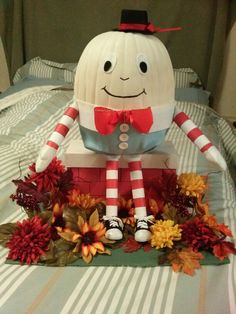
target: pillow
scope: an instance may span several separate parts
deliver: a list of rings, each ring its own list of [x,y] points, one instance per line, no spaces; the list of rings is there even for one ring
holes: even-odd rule
[[[192,87],[188,88],[176,88],[175,91],[175,100],[178,101],[184,101],[194,103],[203,104],[208,106],[209,104],[209,102],[210,92],[199,88],[195,88]]]
[[[193,69],[189,68],[180,68],[178,69],[174,69],[174,73],[175,83],[176,88],[185,88],[192,87],[203,88],[202,82],[201,81],[198,75]]]
[[[64,63],[64,64],[46,60],[41,59],[40,57],[37,57],[29,61],[24,65],[18,69],[13,79],[14,84],[23,79],[29,77],[33,77],[42,79],[42,78],[46,79],[59,80],[65,81],[67,83],[73,83],[76,69],[77,63]]]
[[[36,57],[27,62],[27,63],[18,69],[13,79],[14,84],[23,79],[29,77],[43,78],[47,79],[58,80],[62,80],[68,83],[73,83],[76,69],[77,63],[59,63],[52,61],[41,59],[40,57]],[[201,87],[203,86],[196,72],[190,68],[180,68],[178,69],[174,69],[174,75],[176,88]]]

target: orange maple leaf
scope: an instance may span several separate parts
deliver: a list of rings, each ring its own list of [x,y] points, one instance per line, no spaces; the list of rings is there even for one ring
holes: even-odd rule
[[[218,224],[217,226],[217,230],[224,234],[226,236],[230,237],[234,236],[232,234],[232,232],[229,228],[229,227],[222,223],[223,224]]]
[[[225,241],[223,241],[219,243],[215,245],[214,244],[213,250],[213,254],[218,258],[221,260],[224,260],[229,254],[233,254],[236,255],[236,248],[235,248],[233,243]]]
[[[177,272],[181,272],[181,271],[191,276],[195,275],[195,269],[197,269],[201,268],[200,262],[199,261],[205,257],[199,252],[195,252],[190,248],[183,248],[181,249],[177,249],[173,251],[168,254],[168,259],[170,262],[172,266],[173,271]]]

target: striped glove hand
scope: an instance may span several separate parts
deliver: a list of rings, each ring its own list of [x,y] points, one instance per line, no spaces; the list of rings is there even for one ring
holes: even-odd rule
[[[53,148],[49,146],[46,144],[41,150],[37,159],[35,168],[37,173],[44,171],[48,166],[52,160],[54,156],[55,156],[57,151]]]

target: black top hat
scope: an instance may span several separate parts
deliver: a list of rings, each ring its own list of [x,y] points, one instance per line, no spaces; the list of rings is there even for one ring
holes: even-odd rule
[[[152,24],[148,22],[148,16],[147,11],[141,10],[128,10],[124,9],[126,10],[122,10],[120,24],[117,30],[118,31],[129,32],[133,32],[147,34],[152,34],[158,32],[166,32],[171,31],[178,30],[182,29],[180,27],[170,28],[164,28],[156,27]]]
[[[118,28],[118,31],[131,32],[136,32],[148,34],[152,34],[155,32],[150,30],[149,31],[148,27],[150,24],[148,21],[148,16],[147,11],[139,10],[128,10],[124,9],[126,10],[122,10],[121,15],[120,24]]]

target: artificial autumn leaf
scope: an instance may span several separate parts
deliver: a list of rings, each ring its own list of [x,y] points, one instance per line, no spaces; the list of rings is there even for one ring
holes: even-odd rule
[[[90,216],[89,221],[89,225],[92,227],[96,226],[99,222],[99,215],[97,210],[95,210]]]
[[[65,239],[60,238],[60,239],[54,242],[55,249],[54,247],[55,256],[55,261],[50,265],[64,266],[70,263],[71,263],[79,258],[79,255],[73,252],[74,245],[75,244],[70,242],[63,240]]]
[[[77,243],[79,238],[81,237],[81,235],[75,232],[68,229],[61,230],[61,228],[60,227],[56,227],[57,231],[58,231],[58,235],[65,240],[69,242]]]
[[[110,250],[106,248],[105,247],[104,251],[99,251],[99,254],[105,254],[110,256],[112,254]]]
[[[211,215],[208,216],[206,215],[202,217],[203,221],[207,223],[207,224],[211,229],[217,233],[219,232],[225,236],[232,237],[232,232],[229,228],[229,227],[222,223],[220,224],[218,224],[217,219],[215,216]]]
[[[222,223],[223,224],[218,224],[217,226],[217,230],[224,234],[226,236],[232,237],[233,236],[231,230],[226,225]]]
[[[8,223],[0,226],[0,246],[1,244],[4,248],[5,247],[7,243],[16,230],[16,223]]]
[[[199,261],[205,257],[199,252],[195,252],[190,248],[181,248],[183,249],[178,249],[171,251],[168,255],[168,259],[172,266],[173,271],[177,272],[181,272],[181,271],[191,276],[195,275],[195,269],[197,269],[201,268],[200,262]]]
[[[45,262],[47,264],[54,262],[55,262],[55,246],[53,241],[52,240],[49,242],[48,249],[45,253],[46,254],[41,255],[39,261],[41,262]]]
[[[80,230],[81,230],[82,226],[86,223],[85,222],[83,217],[79,215],[78,218],[77,224]]]
[[[117,242],[117,241],[107,239],[104,235],[103,237],[100,238],[100,241],[105,244],[109,244],[107,245],[112,244],[113,244]]]
[[[128,237],[128,239],[123,243],[122,243],[121,247],[123,248],[125,253],[131,253],[136,251],[140,249],[142,245],[136,241],[133,237]]]
[[[33,196],[38,203],[42,203],[46,204],[48,201],[48,199],[47,194],[41,192],[37,190],[37,186],[34,184],[33,183],[24,181],[20,179],[21,180],[15,180],[11,181],[17,186],[18,191],[25,194],[25,195],[29,195]]]
[[[82,256],[83,259],[85,263],[89,264],[92,260],[93,258],[93,256],[90,252],[87,256],[83,255]]]
[[[152,215],[156,216],[160,211],[160,209],[156,200],[152,198],[148,199],[148,207],[152,214]]]
[[[74,208],[70,208],[66,206],[63,209],[63,219],[65,223],[65,228],[67,228],[74,231],[78,231],[78,227],[77,223],[78,219],[78,213]]]
[[[164,213],[163,211],[162,217],[166,220],[171,220],[175,222],[176,224],[177,222],[177,209],[174,207],[170,205],[166,205],[164,208]]]
[[[202,197],[198,197],[197,200],[197,206],[195,208],[196,214],[201,215],[199,216],[209,215],[209,207],[208,203],[203,203],[202,201]]]
[[[213,246],[213,253],[218,259],[223,260],[230,254],[232,254],[236,255],[236,248],[235,248],[233,243],[225,241],[223,241]]]
[[[151,243],[145,243],[143,246],[143,248],[144,252],[148,252],[152,250],[153,249],[151,245],[149,244]]]
[[[187,216],[182,215],[178,212],[177,208],[176,208],[170,204],[164,206],[164,212],[162,214],[163,219],[166,220],[171,220],[175,222],[175,224],[181,224],[183,223],[187,220]]]
[[[50,225],[51,225],[52,221],[52,211],[46,210],[37,214],[41,219],[44,224],[46,223]]]

